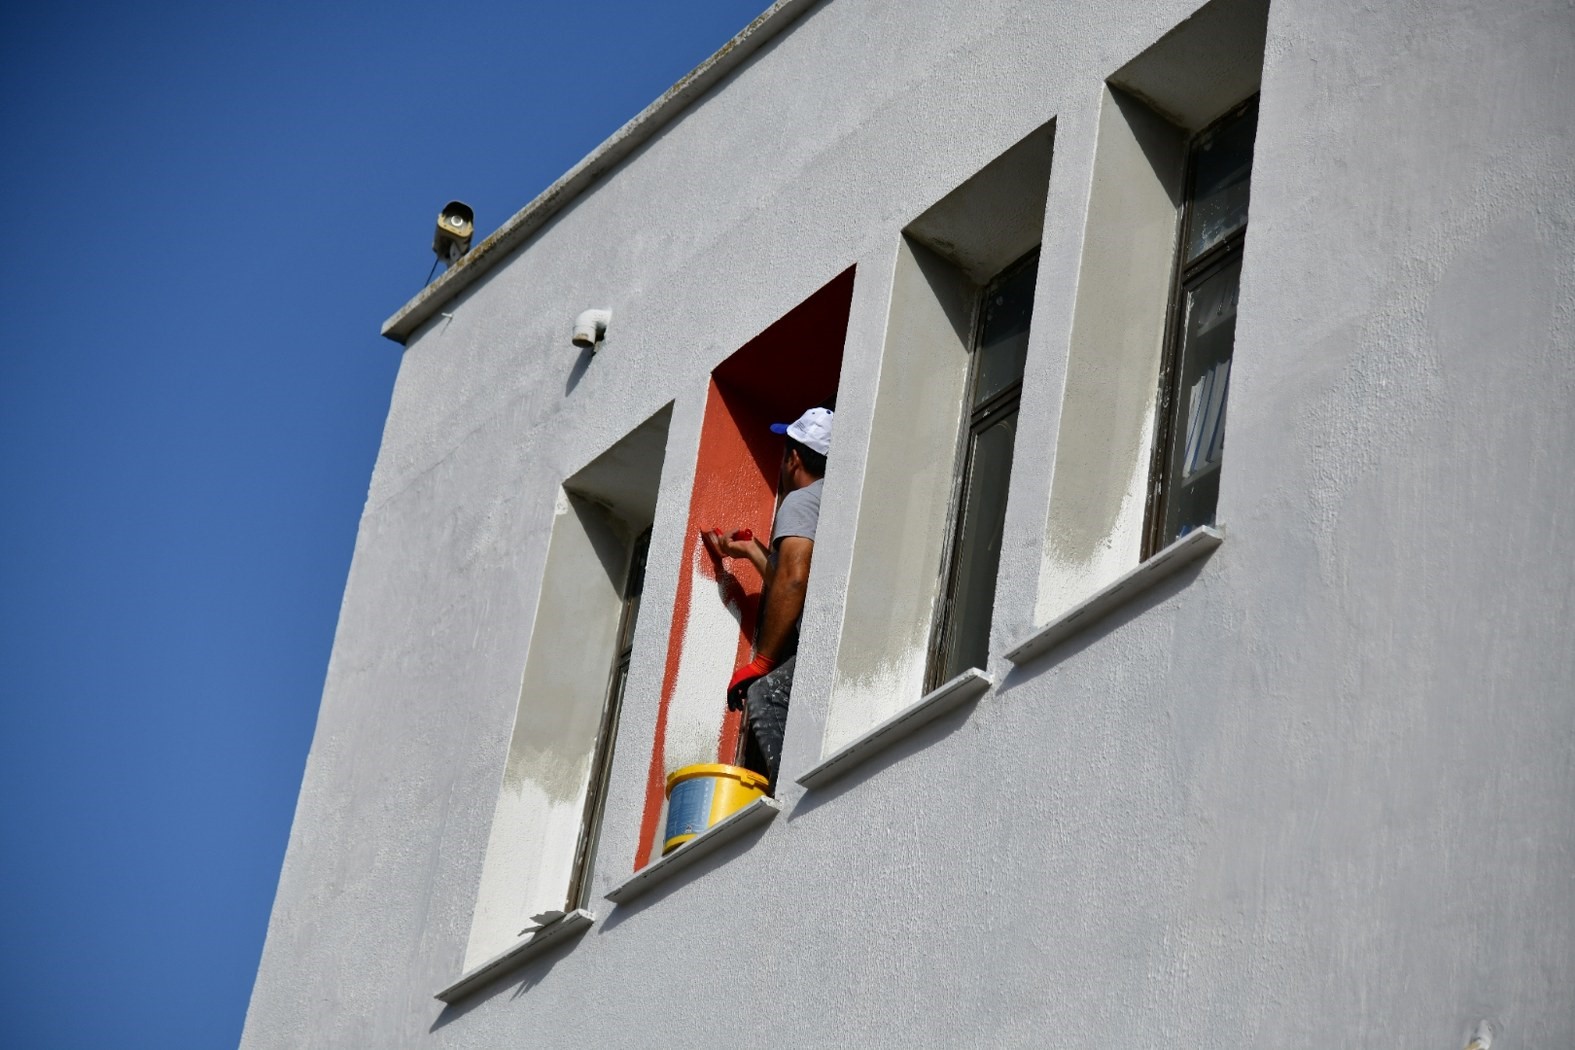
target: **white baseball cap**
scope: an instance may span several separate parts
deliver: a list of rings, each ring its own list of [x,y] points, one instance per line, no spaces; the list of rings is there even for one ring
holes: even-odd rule
[[[790,424],[773,424],[770,428],[773,433],[784,434],[815,452],[824,455],[829,454],[832,430],[833,412],[827,409],[816,407],[808,410],[797,420]]]

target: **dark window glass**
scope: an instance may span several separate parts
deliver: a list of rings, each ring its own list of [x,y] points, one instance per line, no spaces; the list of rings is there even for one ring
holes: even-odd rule
[[[1038,260],[1037,253],[1011,267],[987,287],[981,299],[968,398],[968,413],[946,577],[926,688],[931,689],[969,668],[986,666],[992,611],[1003,535],[1004,519]]]
[[[952,608],[953,642],[941,681],[971,667],[985,667],[988,654],[989,631],[1003,530],[1005,498],[1013,455],[1016,417],[1015,410],[970,435],[969,470],[958,527],[958,548],[955,567],[954,604]]]
[[[1196,137],[1189,156],[1188,197],[1185,203],[1183,253],[1178,274],[1174,320],[1160,394],[1160,412],[1146,554],[1151,554],[1198,526],[1215,522],[1243,249],[1247,232],[1247,211],[1257,110],[1256,98]]]
[[[1175,413],[1175,438],[1171,443],[1167,474],[1171,490],[1165,504],[1165,542],[1177,537],[1184,528],[1213,522],[1219,479],[1240,270],[1240,255],[1236,255],[1184,293],[1183,332]]]
[[[1036,265],[1027,265],[1016,271],[985,293],[976,352],[976,376],[970,405],[975,408],[1021,382],[1026,356],[1036,274]]]
[[[1194,171],[1185,262],[1191,263],[1232,234],[1243,229],[1247,221],[1253,146],[1256,124],[1256,105],[1252,109],[1220,124],[1199,136],[1193,155]]]
[[[583,907],[589,894],[590,878],[601,821],[613,751],[630,664],[635,628],[640,608],[651,530],[647,529],[634,543],[624,586],[623,605],[618,632],[618,644],[609,681],[607,696],[593,756],[593,763],[567,901],[568,909]]]

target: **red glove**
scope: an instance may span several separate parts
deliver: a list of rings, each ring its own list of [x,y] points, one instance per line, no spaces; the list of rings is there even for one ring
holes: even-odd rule
[[[758,653],[752,661],[737,670],[727,688],[727,705],[730,710],[742,710],[748,689],[751,685],[772,670],[777,662]]]

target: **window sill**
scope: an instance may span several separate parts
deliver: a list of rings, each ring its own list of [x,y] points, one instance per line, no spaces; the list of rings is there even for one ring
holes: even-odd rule
[[[733,813],[688,841],[672,852],[651,863],[606,894],[607,899],[619,905],[625,905],[677,874],[717,848],[770,821],[780,812],[781,803],[774,798],[762,797]]]
[[[983,695],[994,685],[994,679],[980,669],[972,668],[955,677],[924,696],[916,702],[837,750],[797,778],[797,783],[807,788],[815,788],[831,781],[862,761],[872,756],[941,715]]]
[[[1021,666],[1045,654],[1067,639],[1186,566],[1207,557],[1220,545],[1224,537],[1218,528],[1203,526],[1174,542],[1064,614],[1043,627],[1005,654],[1007,659],[1015,665]]]
[[[435,998],[451,1004],[502,974],[530,960],[552,944],[563,942],[588,929],[597,916],[583,908],[568,913],[558,920],[531,933],[528,937],[466,973],[454,983],[436,994]]]

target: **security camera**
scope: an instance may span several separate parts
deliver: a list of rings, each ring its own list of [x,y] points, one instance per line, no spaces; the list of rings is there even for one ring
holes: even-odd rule
[[[577,317],[573,328],[572,343],[579,348],[595,350],[598,343],[605,335],[611,316],[610,310],[600,309],[591,309],[583,312]]]
[[[451,266],[470,250],[474,231],[474,214],[472,208],[460,201],[450,201],[439,213],[432,247],[439,259]]]

